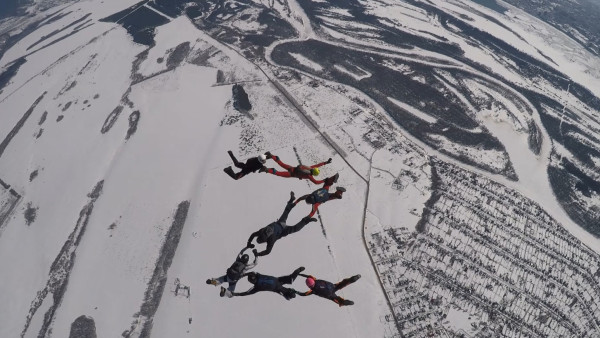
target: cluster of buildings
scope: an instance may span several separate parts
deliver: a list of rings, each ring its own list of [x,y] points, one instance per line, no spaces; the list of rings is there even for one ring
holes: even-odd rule
[[[454,165],[433,160],[432,195],[426,206],[416,231],[411,231],[400,224],[372,234],[368,244],[394,312],[399,329],[404,337],[446,337],[479,336],[528,337],[600,337],[600,256],[572,236],[535,203],[516,192],[479,175],[468,172]]]

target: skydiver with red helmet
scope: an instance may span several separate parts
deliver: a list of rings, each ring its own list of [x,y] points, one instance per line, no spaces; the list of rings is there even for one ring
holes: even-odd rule
[[[306,278],[306,284],[309,288],[309,290],[303,293],[297,291],[296,294],[300,296],[308,296],[312,294],[324,298],[331,300],[340,306],[347,306],[355,304],[353,301],[345,299],[335,294],[337,291],[347,286],[352,283],[356,282],[361,276],[357,275],[347,278],[335,284],[327,281],[318,279],[310,275],[299,274]]]

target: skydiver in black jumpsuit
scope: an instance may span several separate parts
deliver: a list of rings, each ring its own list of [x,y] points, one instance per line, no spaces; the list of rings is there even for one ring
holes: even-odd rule
[[[310,275],[299,274],[302,276],[307,278],[306,283],[310,290],[304,293],[296,292],[297,295],[302,296],[307,296],[313,294],[333,301],[340,306],[345,306],[352,305],[355,303],[353,301],[347,300],[335,294],[339,290],[356,281],[362,276],[356,275],[345,279],[335,284],[324,280],[317,279]]]
[[[227,152],[233,161],[235,166],[241,169],[241,171],[237,173],[234,172],[231,166],[228,167],[223,170],[226,173],[232,178],[236,180],[240,179],[250,173],[257,172],[255,171],[259,170],[263,171],[267,169],[264,165],[266,161],[267,157],[263,154],[256,157],[249,158],[245,163],[239,162],[233,154],[231,150]]]
[[[225,296],[229,297],[240,296],[245,296],[254,294],[258,292],[267,291],[276,292],[289,300],[295,297],[297,292],[294,289],[285,287],[282,285],[292,284],[299,273],[305,269],[304,267],[300,267],[291,274],[279,277],[264,275],[254,272],[250,272],[243,275],[243,276],[247,276],[248,281],[254,285],[247,291],[239,293],[230,291],[222,287],[221,290],[221,297]]]
[[[258,253],[256,249],[253,250],[255,256],[263,256],[268,254],[271,252],[272,248],[277,240],[290,234],[300,231],[308,223],[317,221],[317,218],[304,217],[300,222],[293,226],[287,226],[286,224],[287,218],[291,210],[295,205],[294,201],[295,197],[293,191],[290,194],[290,200],[288,201],[283,213],[278,220],[253,233],[249,238],[247,242],[247,248],[254,248],[252,242],[254,238],[257,238],[257,243],[267,243],[267,248],[263,251]]]

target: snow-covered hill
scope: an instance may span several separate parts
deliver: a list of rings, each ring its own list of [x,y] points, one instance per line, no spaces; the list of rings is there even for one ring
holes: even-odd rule
[[[37,2],[28,8],[29,15],[0,20],[0,258],[0,337],[9,337],[115,337],[286,337],[509,336],[600,336],[600,241],[589,233],[597,233],[598,182],[598,75],[592,71],[600,61],[567,36],[513,7],[503,15],[467,1],[338,2],[304,1],[93,1]],[[291,191],[300,196],[318,188],[310,182],[256,173],[234,182],[222,169],[231,165],[227,149],[243,160],[269,150],[289,163],[315,164],[331,157],[334,162],[322,168],[322,177],[340,173],[337,185],[347,189],[342,198],[321,205],[317,222],[277,242],[271,254],[260,259],[255,271],[276,276],[288,274],[301,265],[312,275],[335,282],[358,273],[362,278],[339,293],[356,305],[340,308],[332,302],[314,296],[289,300],[270,292],[245,297],[219,298],[218,288],[205,284],[206,278],[222,276],[252,232],[279,218]],[[253,107],[250,111],[234,109],[233,84],[242,85]],[[302,202],[291,211],[290,224],[299,221],[311,208]],[[175,281],[191,289],[189,298],[175,293]],[[544,42],[547,35],[561,40],[561,46]],[[307,290],[301,277],[292,287]],[[242,280],[236,290],[246,290],[251,284]]]

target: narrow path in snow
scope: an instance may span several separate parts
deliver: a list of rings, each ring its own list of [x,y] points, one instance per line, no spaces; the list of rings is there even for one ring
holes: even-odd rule
[[[570,91],[570,87],[571,83],[569,83],[567,88],[565,97],[563,97],[563,105],[561,118],[559,126],[559,132],[561,136],[562,140],[563,144],[564,142],[564,136],[563,132],[562,127],[564,120],[565,113],[566,107],[566,96],[568,96]],[[561,159],[561,162],[563,157],[561,153],[560,157],[560,161]]]
[[[381,289],[384,295],[389,308],[394,319],[394,323],[399,333],[402,335],[402,331],[399,326],[399,322],[391,302],[385,289],[378,270],[371,254],[368,248],[365,232],[366,225],[366,221],[368,209],[368,205],[370,190],[370,183],[372,168],[373,170],[372,161],[373,157],[378,150],[377,148],[371,155],[369,162],[369,168],[368,175],[369,179],[366,183],[367,185],[366,189],[364,206],[363,213],[363,219],[361,233],[364,247],[368,254],[369,259],[374,270],[377,275],[377,279],[379,283]]]
[[[170,21],[174,19],[174,18],[171,17],[153,7],[148,5],[147,2],[142,6],[145,7],[151,10],[167,19]]]

